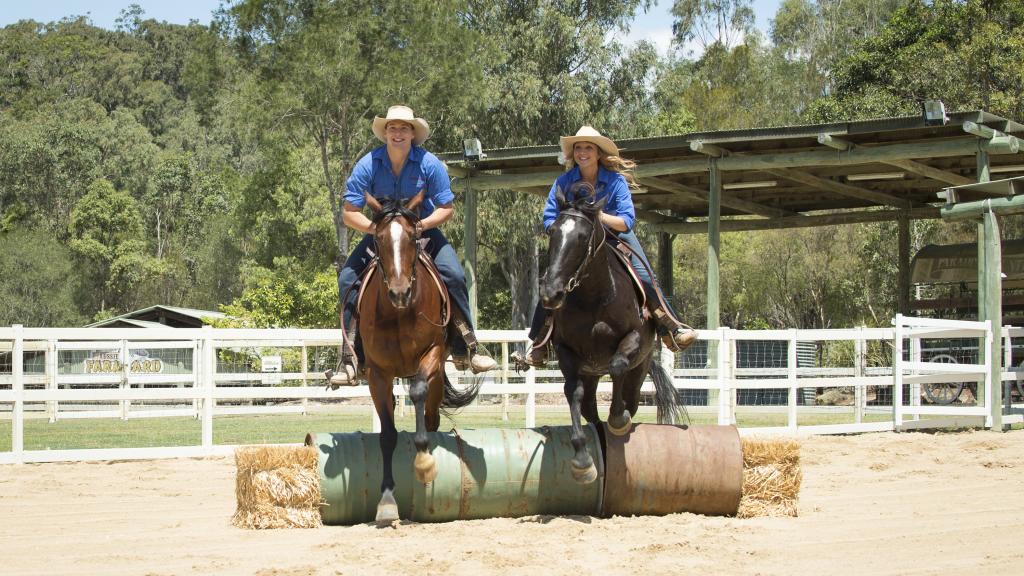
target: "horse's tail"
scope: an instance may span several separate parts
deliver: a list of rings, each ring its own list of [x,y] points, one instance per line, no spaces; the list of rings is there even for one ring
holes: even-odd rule
[[[684,405],[679,404],[677,391],[671,378],[663,366],[652,359],[649,371],[655,387],[655,398],[657,406],[657,419],[660,424],[682,424],[687,425],[691,422]]]
[[[441,406],[442,412],[446,415],[450,415],[449,409],[455,410],[466,406],[473,402],[478,395],[484,379],[481,377],[474,377],[472,384],[465,389],[460,391],[452,385],[446,373],[444,373],[444,392]]]

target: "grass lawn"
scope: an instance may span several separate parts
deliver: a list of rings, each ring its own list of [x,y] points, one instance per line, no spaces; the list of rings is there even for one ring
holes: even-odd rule
[[[62,419],[52,424],[44,417],[32,416],[25,420],[25,450],[40,450],[192,446],[201,445],[201,420],[190,417],[139,418],[124,420],[114,418]],[[307,414],[230,415],[216,416],[214,420],[214,443],[220,445],[270,443],[300,443],[308,432],[337,432],[370,431],[372,427],[371,408],[367,405],[327,406],[312,406]],[[507,420],[503,420],[500,405],[480,405],[462,410],[452,419],[442,416],[440,430],[456,428],[518,428],[526,426],[523,406],[511,405]],[[786,407],[780,407],[778,411],[737,411],[737,425],[743,428],[786,426]],[[854,423],[852,411],[840,413],[801,411],[798,415],[798,425],[812,425]],[[537,406],[536,426],[570,424],[568,409],[562,406]],[[690,424],[717,424],[717,411],[702,408],[690,411]],[[0,451],[11,451],[11,422],[9,417],[0,421]],[[415,426],[412,410],[408,407],[404,415],[397,418],[398,429],[412,430]],[[641,407],[635,422],[656,422],[656,413],[653,407]],[[886,421],[892,417],[888,414],[870,413],[865,416],[864,422]],[[607,418],[607,407],[600,407],[601,418]]]

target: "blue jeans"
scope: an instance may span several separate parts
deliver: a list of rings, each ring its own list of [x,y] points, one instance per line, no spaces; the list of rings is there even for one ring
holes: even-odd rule
[[[470,310],[464,271],[459,263],[457,255],[441,231],[435,228],[423,231],[423,237],[429,239],[426,251],[432,258],[448,291],[452,303],[466,321],[470,330],[473,330],[473,322]],[[345,299],[341,304],[343,311],[343,319],[345,327],[350,327],[358,296],[358,280],[372,259],[367,250],[373,246],[374,240],[372,235],[365,234],[346,261],[339,274],[338,280],[339,290],[339,299]],[[467,352],[466,345],[462,337],[454,337],[450,343],[453,355],[464,356]]]
[[[659,294],[660,290],[657,286],[657,278],[653,276],[653,267],[649,273],[650,263],[636,236],[632,231],[615,234],[617,241],[626,243],[633,251],[634,255],[631,259],[631,263],[643,287],[648,303],[649,309],[653,310],[659,307]],[[530,327],[529,336],[532,340],[536,340],[548,315],[548,311],[538,302]],[[679,318],[667,297],[665,302],[668,311],[675,319]]]

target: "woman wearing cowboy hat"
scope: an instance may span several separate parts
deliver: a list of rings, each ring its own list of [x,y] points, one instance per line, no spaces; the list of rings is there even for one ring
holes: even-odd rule
[[[635,166],[634,162],[621,158],[616,144],[590,126],[582,126],[575,135],[559,137],[567,171],[558,177],[551,188],[543,216],[544,230],[551,226],[559,212],[556,190],[570,191],[577,182],[587,182],[595,189],[595,199],[608,198],[599,218],[602,224],[614,232],[620,242],[626,243],[633,251],[632,265],[645,289],[648,308],[656,320],[663,341],[670,349],[677,351],[689,346],[696,338],[696,331],[683,328],[670,304],[661,295],[645,254],[633,230],[635,215],[630,189],[637,186],[631,171]],[[516,360],[533,366],[544,366],[547,346],[537,346],[537,337],[548,332],[545,328],[549,318],[547,310],[537,304],[529,335],[535,344],[526,356],[516,353]]]
[[[343,299],[341,321],[352,343],[357,343],[354,323],[350,322],[356,304],[357,290],[352,289],[371,260],[367,250],[373,243],[373,224],[362,211],[367,193],[382,201],[387,199],[408,200],[424,189],[426,193],[419,209],[421,235],[429,240],[426,249],[430,254],[447,288],[456,312],[464,323],[464,333],[452,338],[452,355],[457,367],[478,373],[493,369],[497,364],[491,357],[470,353],[476,344],[464,273],[454,250],[438,227],[453,215],[452,205],[454,198],[445,166],[436,156],[420,147],[429,136],[429,124],[422,118],[416,117],[409,107],[397,105],[389,108],[386,117],[375,117],[372,124],[373,134],[385,144],[371,151],[358,161],[347,181],[344,197],[343,219],[346,225],[365,234],[346,261],[339,275],[339,294]],[[350,349],[342,348],[342,366],[331,378],[332,385],[350,385],[358,383]]]

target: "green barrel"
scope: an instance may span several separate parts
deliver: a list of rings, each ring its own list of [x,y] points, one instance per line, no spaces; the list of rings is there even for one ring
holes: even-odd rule
[[[399,432],[396,449],[392,459],[396,498],[401,518],[422,522],[498,517],[516,517],[539,514],[562,515],[599,515],[602,508],[604,468],[598,436],[594,427],[588,425],[584,428],[587,438],[587,449],[597,466],[598,480],[587,485],[579,485],[573,480],[570,463],[574,450],[571,444],[571,427],[565,426],[524,429],[486,429],[428,433],[430,450],[436,461],[438,476],[428,486],[415,481],[412,467],[416,453],[412,432]],[[378,433],[320,433],[307,435],[306,443],[317,448],[323,506],[321,512],[325,525],[344,525],[372,522],[375,518],[383,472]]]

